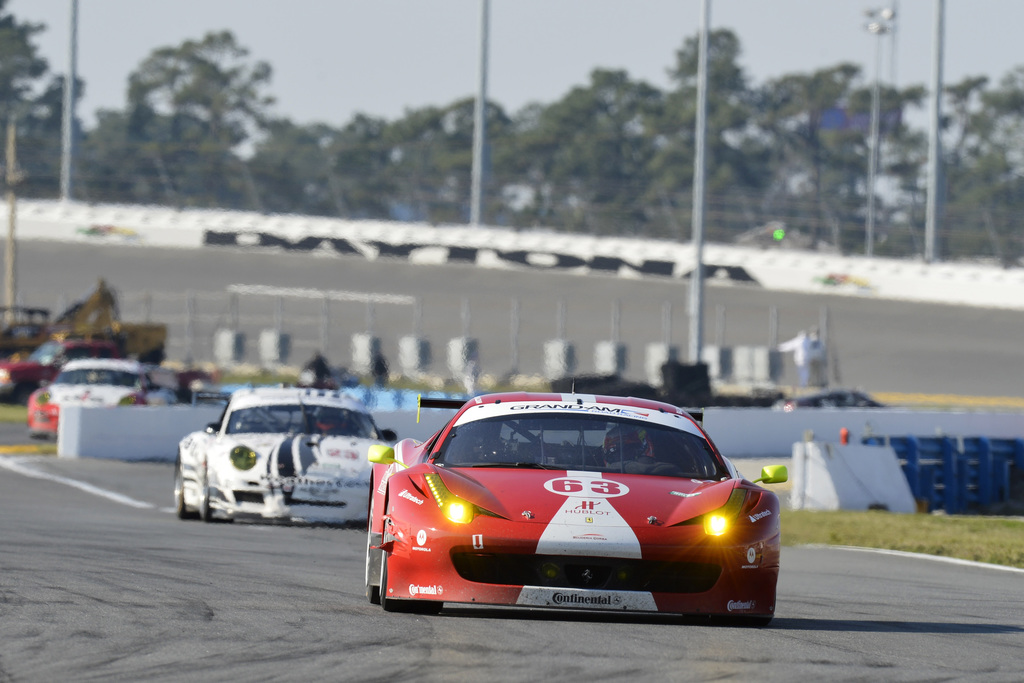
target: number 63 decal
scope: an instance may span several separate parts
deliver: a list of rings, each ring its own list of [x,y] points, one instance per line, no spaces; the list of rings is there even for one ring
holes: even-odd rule
[[[592,497],[601,497],[608,498],[621,496],[628,493],[629,489],[626,485],[619,482],[597,478],[593,479],[587,478],[580,479],[567,477],[562,477],[546,481],[544,487],[550,492],[567,496]]]

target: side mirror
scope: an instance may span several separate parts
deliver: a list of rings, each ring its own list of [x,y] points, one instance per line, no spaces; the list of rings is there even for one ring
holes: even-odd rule
[[[788,470],[786,466],[782,465],[775,465],[773,466],[767,466],[762,469],[761,477],[752,483],[778,484],[788,481]]]
[[[215,434],[219,431],[219,427],[220,427],[219,423],[210,423],[205,427],[205,431],[210,434]]]
[[[369,446],[367,458],[370,463],[377,464],[387,465],[398,462],[395,458],[395,453],[392,447],[376,444]]]

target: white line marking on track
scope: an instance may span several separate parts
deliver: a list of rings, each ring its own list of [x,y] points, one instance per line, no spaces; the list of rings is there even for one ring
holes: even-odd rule
[[[103,489],[84,482],[40,471],[27,466],[22,462],[8,458],[0,458],[0,466],[24,476],[56,482],[76,488],[90,494],[102,497],[117,503],[131,507],[145,509],[151,509],[156,507],[149,503],[137,500],[121,494]]]
[[[927,560],[965,566],[998,570],[1024,574],[1024,569],[1008,566],[967,560],[943,556],[932,555],[887,549],[879,549],[863,547],[816,544],[808,544],[803,547],[835,549],[864,552]]]

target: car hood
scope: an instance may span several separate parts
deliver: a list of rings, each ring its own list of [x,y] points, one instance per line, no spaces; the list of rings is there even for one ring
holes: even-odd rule
[[[487,468],[438,468],[424,465],[439,474],[452,493],[507,519],[527,519],[548,524],[576,524],[580,515],[611,515],[631,526],[657,523],[663,527],[686,522],[723,506],[740,480],[715,481],[602,472],[585,472],[558,470]]]
[[[258,459],[252,471],[279,476],[291,477],[320,475],[326,477],[341,477],[366,476],[368,482],[370,467],[366,457],[369,446],[380,442],[375,440],[350,437],[297,434],[239,434],[219,440],[211,461],[216,461],[216,466],[231,472],[230,453],[238,446],[245,446],[257,453]]]
[[[49,386],[47,390],[50,395],[50,402],[62,405],[115,405],[124,397],[135,393],[132,388],[107,385],[88,385],[54,384]]]

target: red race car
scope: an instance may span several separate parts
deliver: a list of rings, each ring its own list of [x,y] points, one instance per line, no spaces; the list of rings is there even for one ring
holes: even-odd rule
[[[393,446],[371,446],[368,457],[373,464],[366,559],[367,599],[389,611],[438,613],[445,603],[661,613],[727,618],[748,625],[766,625],[774,616],[780,545],[779,498],[756,483],[781,483],[788,478],[785,466],[765,467],[757,481],[746,481],[718,450],[693,415],[679,407],[644,399],[572,394],[510,393],[485,395],[462,401],[422,399],[421,406],[456,408],[454,417],[423,444],[407,438]]]

